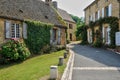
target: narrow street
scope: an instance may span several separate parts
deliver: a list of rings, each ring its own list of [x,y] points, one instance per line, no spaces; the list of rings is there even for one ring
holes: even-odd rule
[[[75,53],[74,61],[72,71],[72,80],[119,80],[120,78],[120,55],[113,53],[113,52],[102,49],[97,48],[93,48],[89,46],[83,46],[75,44],[71,44],[71,46],[70,44],[71,48]]]

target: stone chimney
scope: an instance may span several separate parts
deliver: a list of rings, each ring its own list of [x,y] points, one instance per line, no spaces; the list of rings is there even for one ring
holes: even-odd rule
[[[57,1],[53,1],[52,4],[53,6],[57,11],[58,7]]]
[[[45,0],[45,1],[47,4],[51,4],[52,2],[52,0]]]

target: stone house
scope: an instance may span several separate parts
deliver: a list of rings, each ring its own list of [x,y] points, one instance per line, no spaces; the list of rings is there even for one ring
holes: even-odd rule
[[[61,15],[63,19],[66,23],[67,27],[67,40],[72,41],[76,41],[76,37],[75,33],[76,29],[76,23],[72,18],[69,13],[66,12],[68,11],[63,10],[59,8],[58,7],[58,11],[60,15]]]
[[[101,19],[99,18],[110,17],[117,17],[119,20],[119,22],[120,24],[120,21],[119,17],[120,19],[120,1],[118,0],[96,0],[94,1],[84,9],[85,13],[85,21],[86,25],[89,25],[89,22],[92,22],[90,21],[95,22],[97,20]],[[109,24],[102,24],[102,38],[104,43],[108,45],[111,44],[110,37],[110,29],[111,31],[110,26]],[[88,42],[90,43],[94,42],[92,38],[92,32],[93,32],[91,28],[88,28],[87,31]],[[101,25],[98,25],[94,27],[94,33],[95,33],[99,30],[99,26]],[[120,25],[119,23],[119,28],[120,30]]]
[[[71,41],[75,41],[76,39],[75,33],[76,29],[76,24],[74,20],[72,18],[69,13],[66,13],[68,12],[59,8],[58,7],[58,3],[55,1],[52,2],[52,0],[46,0],[47,3],[51,5],[53,5],[53,6],[56,10],[58,12],[59,16],[63,17],[62,18],[65,22],[67,26],[67,40]]]
[[[13,0],[15,1],[11,0],[0,0],[0,44],[4,43],[7,39],[14,38],[16,38],[22,40],[23,38],[27,38],[27,26],[24,21],[26,20],[30,20],[39,21],[41,22],[54,24],[54,28],[51,31],[51,41],[50,39],[51,44],[57,45],[57,44],[61,45],[65,45],[66,43],[66,36],[65,38],[66,33],[67,32],[65,32],[67,28],[62,24],[58,18],[58,15],[56,11],[47,3],[50,0],[46,0],[46,2],[44,2],[40,0]]]

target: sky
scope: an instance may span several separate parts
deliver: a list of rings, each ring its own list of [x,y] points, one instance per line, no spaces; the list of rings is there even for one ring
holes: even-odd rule
[[[52,1],[57,1],[58,3],[58,7],[64,10],[65,10],[69,13],[79,17],[84,17],[84,8],[86,8],[89,4],[93,2],[95,0],[54,0]]]

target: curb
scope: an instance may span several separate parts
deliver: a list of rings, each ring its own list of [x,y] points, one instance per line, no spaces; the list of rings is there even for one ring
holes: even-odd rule
[[[67,67],[66,67],[61,79],[62,80],[72,80],[72,73],[73,67],[74,57],[74,53],[71,49],[70,51],[70,55],[69,59],[67,63]]]
[[[120,55],[120,53],[113,50],[109,48],[106,49],[113,52],[115,52],[115,53]]]

